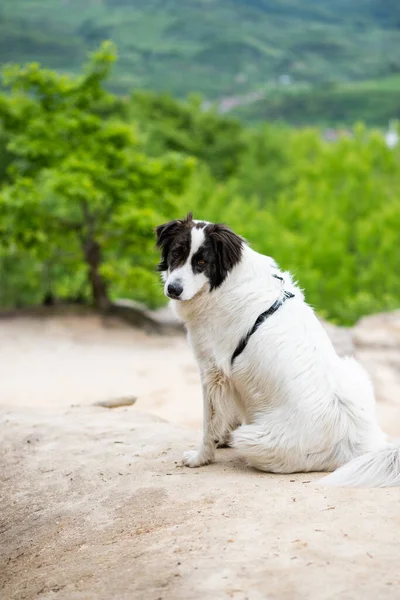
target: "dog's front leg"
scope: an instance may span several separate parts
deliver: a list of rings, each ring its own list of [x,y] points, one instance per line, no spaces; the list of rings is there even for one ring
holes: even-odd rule
[[[189,467],[199,467],[213,462],[215,456],[216,442],[214,438],[212,423],[215,412],[215,408],[213,404],[213,399],[209,384],[205,381],[202,382],[203,396],[203,438],[199,451],[186,451],[183,456],[183,464]]]
[[[187,467],[198,467],[213,462],[217,445],[221,441],[225,439],[229,425],[227,417],[233,411],[228,409],[228,404],[232,404],[232,400],[229,397],[229,390],[220,375],[212,372],[202,375],[203,401],[203,437],[200,449],[197,451],[188,451],[184,453],[183,462]]]

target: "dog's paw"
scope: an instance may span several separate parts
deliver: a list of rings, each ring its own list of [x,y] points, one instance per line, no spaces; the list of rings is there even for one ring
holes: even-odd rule
[[[188,451],[184,452],[182,461],[185,466],[193,468],[202,466],[210,463],[211,459],[207,457],[203,452],[193,451]]]

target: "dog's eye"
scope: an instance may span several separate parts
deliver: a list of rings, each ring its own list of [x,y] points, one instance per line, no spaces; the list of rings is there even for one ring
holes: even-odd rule
[[[207,262],[203,259],[199,259],[197,262],[198,265],[200,266],[204,266],[206,263]]]

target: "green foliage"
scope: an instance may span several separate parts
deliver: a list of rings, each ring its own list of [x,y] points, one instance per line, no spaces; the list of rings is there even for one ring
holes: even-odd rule
[[[228,118],[222,118],[211,110],[205,111],[201,110],[201,99],[193,95],[187,102],[179,102],[171,97],[148,92],[138,92],[133,95],[131,105],[131,117],[138,121],[147,135],[147,149],[158,156],[171,151],[187,154],[195,157],[207,164],[213,174],[219,179],[224,179],[237,172],[241,164],[245,148],[243,137],[243,130],[239,122]]]
[[[354,130],[352,137],[342,137],[338,142],[330,144],[324,141],[317,130],[287,131],[280,141],[286,144],[286,165],[282,163],[280,179],[284,183],[270,198],[240,196],[233,181],[227,186],[216,186],[202,175],[192,183],[192,189],[184,208],[193,210],[197,218],[225,221],[250,241],[256,250],[274,257],[282,268],[291,270],[305,289],[307,300],[324,316],[341,324],[350,324],[364,314],[397,308],[400,304],[400,170],[400,150],[391,151],[387,148],[381,135],[359,127]]]
[[[22,68],[15,66],[6,69],[5,82],[11,89],[11,95],[0,97],[0,117],[4,131],[9,139],[7,148],[13,157],[8,169],[12,181],[4,186],[0,193],[1,245],[17,256],[28,253],[37,268],[37,260],[46,265],[46,277],[43,281],[42,294],[91,296],[92,301],[100,308],[106,308],[115,292],[135,295],[132,284],[136,279],[141,294],[141,283],[144,279],[153,290],[146,272],[154,266],[153,227],[176,209],[175,196],[182,192],[194,160],[170,154],[152,159],[141,149],[134,124],[123,121],[111,115],[105,119],[101,110],[114,99],[101,86],[116,55],[112,44],[105,44],[94,55],[83,76],[73,79],[41,68],[35,63]],[[149,294],[149,300],[157,301],[154,292]]]
[[[246,129],[244,138],[247,150],[242,155],[240,166],[236,174],[234,191],[245,197],[256,196],[260,207],[266,206],[283,190],[287,188],[293,176],[292,171],[289,167],[290,161],[289,145],[284,140],[291,136],[291,130],[285,127],[278,127],[263,123],[256,129]]]
[[[103,39],[113,39],[120,50],[120,60],[109,83],[113,91],[126,94],[135,89],[142,88],[184,97],[194,89],[213,100],[228,96],[238,96],[262,88],[267,90],[267,101],[244,107],[247,117],[253,121],[275,113],[292,123],[311,123],[317,113],[318,121],[351,123],[357,109],[356,119],[371,117],[371,124],[382,124],[382,118],[394,118],[398,102],[392,93],[383,99],[370,90],[358,94],[357,104],[353,104],[351,95],[341,88],[342,83],[376,79],[378,85],[381,78],[400,71],[400,21],[398,0],[367,0],[363,2],[344,0],[183,0],[95,0],[3,0],[0,9],[0,62],[37,60],[49,68],[76,73],[87,52],[93,50]],[[295,87],[288,95],[282,87],[271,98],[269,91],[277,85],[278,77],[288,74],[296,84],[306,83],[313,88],[307,94]],[[339,87],[332,102],[320,85],[332,82],[338,83]],[[316,94],[316,107],[310,97]],[[318,107],[327,114],[318,113]]]
[[[306,297],[321,315],[339,323],[351,324],[363,314],[396,308],[400,306],[400,148],[388,149],[381,134],[360,125],[333,143],[326,142],[317,129],[296,130],[264,124],[256,129],[246,129],[237,122],[203,110],[196,96],[181,103],[167,96],[143,92],[121,99],[106,91],[103,84],[116,54],[113,46],[107,43],[94,55],[83,75],[75,79],[32,65],[7,68],[6,82],[11,92],[0,97],[0,136],[4,140],[0,157],[0,306],[18,306],[54,298],[92,302],[105,309],[114,298],[127,297],[155,306],[163,300],[155,268],[157,258],[154,248],[153,227],[165,219],[181,217],[192,210],[197,218],[226,222],[250,241],[254,248],[277,259],[282,268],[292,270],[306,291]]]

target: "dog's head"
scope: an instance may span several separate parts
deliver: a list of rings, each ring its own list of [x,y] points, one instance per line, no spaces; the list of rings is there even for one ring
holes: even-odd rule
[[[193,220],[190,213],[186,219],[171,221],[156,228],[157,246],[161,251],[161,260],[158,268],[162,273],[165,282],[164,291],[165,295],[171,299],[185,301],[191,300],[197,294],[214,290],[220,286],[234,266],[240,261],[244,240],[223,224],[213,224],[206,222]]]

